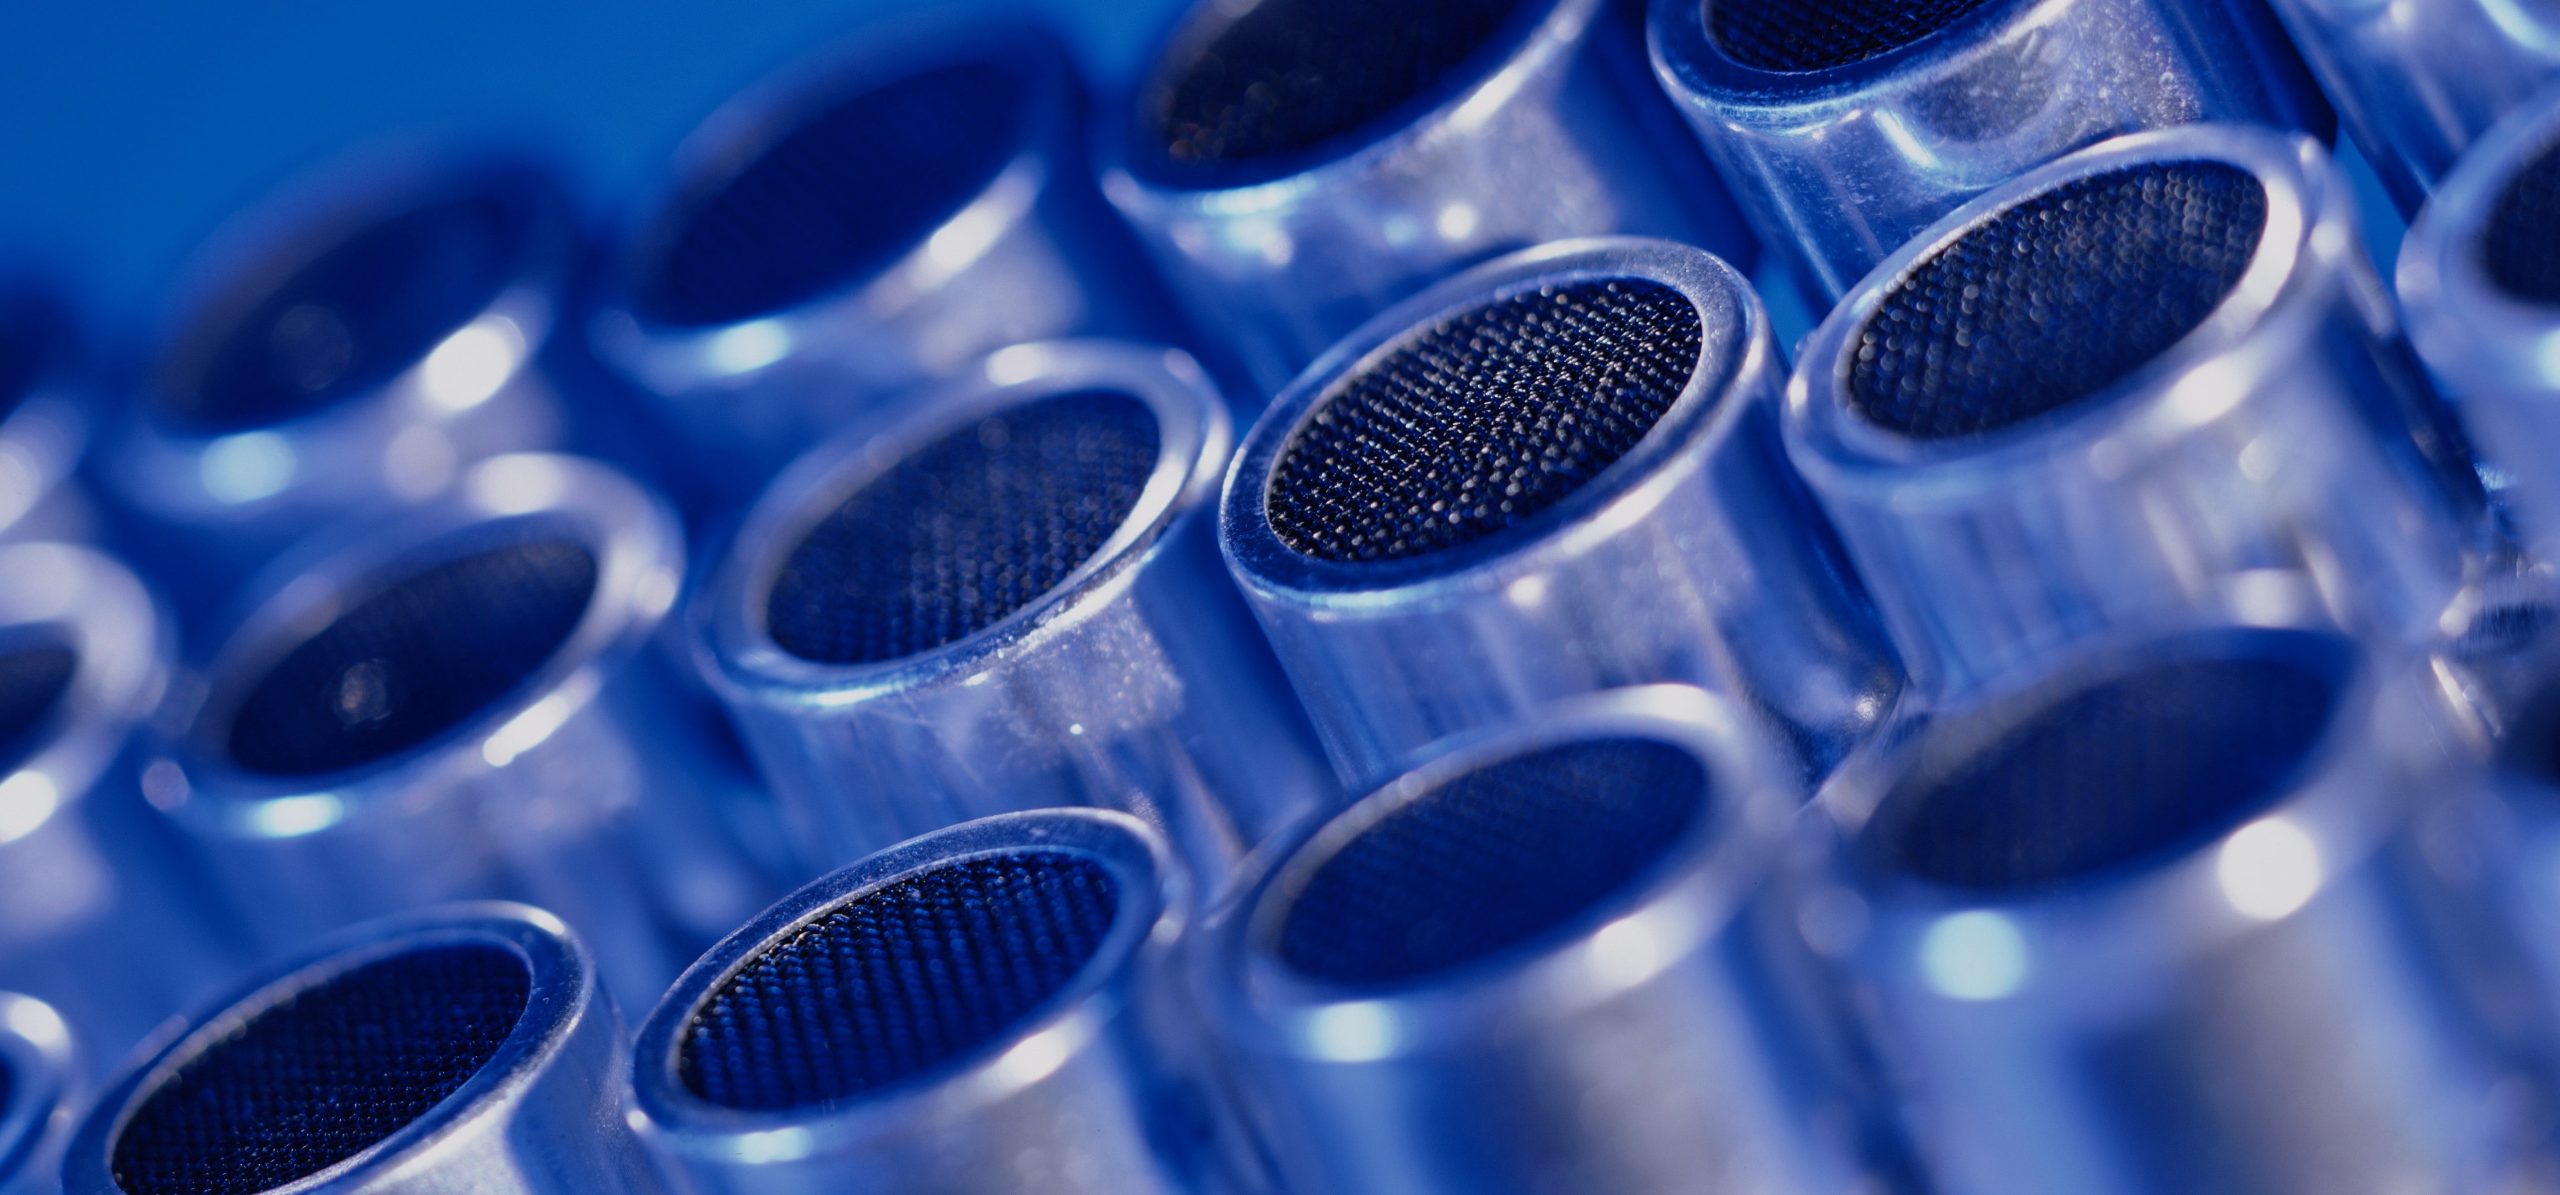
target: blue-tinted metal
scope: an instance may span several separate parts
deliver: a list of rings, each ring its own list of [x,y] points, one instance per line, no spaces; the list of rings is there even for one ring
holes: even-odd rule
[[[447,491],[411,505],[379,509],[301,547],[248,587],[255,596],[183,680],[154,726],[141,786],[216,874],[228,905],[272,951],[357,920],[456,898],[530,899],[562,915],[592,945],[609,984],[628,1001],[649,1000],[692,953],[769,897],[780,882],[755,868],[746,835],[763,811],[744,807],[703,740],[702,718],[654,647],[678,594],[684,552],[673,517],[659,501],[605,466],[564,456],[508,455],[467,469]],[[314,762],[242,753],[273,727],[243,722],[241,711],[293,657],[375,594],[410,592],[402,583],[470,553],[532,544],[563,545],[593,560],[592,588],[570,597],[572,618],[554,642],[512,643],[445,620],[506,618],[504,606],[469,610],[455,594],[424,596],[384,645],[385,659],[352,659],[316,678],[308,698],[356,732],[431,700],[436,666],[404,674],[391,654],[402,636],[449,645],[449,669],[477,656],[518,674],[507,688],[461,710],[423,739]]]
[[[1097,192],[1085,146],[1088,97],[1067,48],[1037,22],[939,19],[891,26],[751,90],[714,114],[678,151],[668,178],[633,215],[612,255],[601,307],[588,328],[594,351],[645,393],[674,456],[713,503],[743,502],[792,457],[918,383],[966,371],[982,355],[1011,344],[1079,335],[1169,339],[1180,326],[1134,239]],[[687,240],[716,234],[712,219],[733,221],[762,242],[685,258]],[[788,177],[788,189],[758,183],[759,174]]]
[[[1281,396],[1248,437],[1228,481],[1221,517],[1227,558],[1342,773],[1372,784],[1396,769],[1405,754],[1456,732],[1504,722],[1553,699],[1629,684],[1682,681],[1722,691],[1772,727],[1804,769],[1819,772],[1890,707],[1900,678],[1828,528],[1785,466],[1777,432],[1780,363],[1760,305],[1740,275],[1704,251],[1663,242],[1608,239],[1560,243],[1486,264],[1395,307],[1345,340]],[[1703,347],[1677,398],[1628,453],[1546,510],[1484,538],[1407,558],[1379,561],[1327,560],[1290,546],[1272,526],[1275,466],[1348,383],[1446,320],[1541,288],[1616,281],[1666,286],[1695,305]],[[1495,383],[1448,365],[1459,386]]]
[[[1240,69],[1255,47],[1222,45],[1222,39],[1310,37],[1307,95],[1282,95],[1281,106],[1321,103],[1323,89],[1369,89],[1413,74],[1424,47],[1389,36],[1327,31],[1350,14],[1409,15],[1417,24],[1500,5],[1390,4],[1372,10],[1293,0],[1195,3],[1160,43],[1132,104],[1108,115],[1100,128],[1105,191],[1139,229],[1204,335],[1238,356],[1259,400],[1271,396],[1340,337],[1391,304],[1468,265],[1553,239],[1610,234],[1658,236],[1703,245],[1747,266],[1755,249],[1711,170],[1680,138],[1677,119],[1644,76],[1638,33],[1602,0],[1522,0],[1439,76],[1319,144],[1229,160],[1177,161],[1168,108],[1175,91],[1197,76]]]
[[[703,1195],[990,1195],[1027,1190],[1123,1195],[1161,1195],[1234,1190],[1228,1168],[1251,1155],[1225,1133],[1199,1050],[1198,1027],[1180,996],[1175,950],[1193,921],[1194,890],[1168,845],[1133,818],[1102,810],[1050,810],[983,818],[899,845],[820,879],[777,904],[706,954],[677,982],[640,1029],[630,1075],[633,1125]],[[1111,876],[1117,903],[1112,925],[1082,968],[1023,1022],[991,1040],[891,1085],[810,1106],[758,1110],[719,1105],[697,1093],[680,1075],[680,1057],[701,1011],[737,973],[849,902],[958,861],[1058,852],[1098,865]],[[815,1018],[867,1015],[859,989],[836,985],[802,995],[806,1018],[776,1026],[778,1049],[803,1048],[795,1033],[816,1036]]]
[[[1788,255],[1818,305],[1836,302],[1903,244],[1976,195],[2074,150],[2118,134],[2198,121],[2257,123],[2326,133],[2332,117],[2261,0],[1989,0],[1973,5],[1933,3],[1943,19],[1899,41],[1878,41],[1871,55],[1797,71],[1799,63],[1737,48],[1728,25],[1750,21],[1814,22],[1814,7],[1789,0],[1652,0],[1651,39],[1656,65],[1772,252]],[[1829,20],[1880,23],[1903,5],[1869,5]]]
[[[0,991],[0,1195],[41,1195],[58,1189],[59,1148],[70,1123],[77,1090],[74,1043],[61,1017],[50,1006],[32,998]]]
[[[1786,430],[1790,454],[1838,526],[1918,686],[1958,690],[2081,635],[2133,621],[2226,621],[2233,607],[2264,610],[2304,596],[2356,631],[2409,647],[2431,642],[2464,574],[2463,553],[2476,536],[2467,475],[2397,343],[2393,311],[2357,242],[2345,181],[2317,145],[2268,131],[2195,126],[2122,138],[2026,175],[1958,211],[1881,266],[1806,344],[1789,388]],[[2051,410],[1977,435],[1916,436],[1877,425],[1854,406],[1849,379],[1870,321],[1909,275],[2011,209],[2074,181],[2159,165],[2217,164],[2255,179],[2264,194],[2263,225],[2236,281],[2193,328],[2120,376]],[[2005,331],[1948,347],[1948,354],[2038,354],[2066,338],[2085,356],[2118,334],[2111,324]]]
[[[1058,342],[1003,350],[968,377],[915,397],[906,414],[851,430],[793,464],[760,499],[693,604],[691,627],[704,676],[729,705],[811,857],[836,863],[968,818],[1012,810],[1087,805],[1128,810],[1158,826],[1203,876],[1222,877],[1239,855],[1288,818],[1338,798],[1309,729],[1217,557],[1214,493],[1233,441],[1224,403],[1190,358],[1169,350],[1105,342]],[[767,615],[781,570],[810,532],[865,486],[953,434],[1051,398],[1095,393],[1127,396],[1153,420],[1157,456],[1140,493],[1105,541],[1052,588],[961,639],[901,657],[845,664],[804,657],[777,642]]]
[[[167,1083],[275,1013],[366,966],[424,952],[461,948],[504,952],[522,963],[528,978],[521,1015],[480,1068],[429,1110],[344,1160],[283,1189],[340,1192],[472,1191],[506,1195],[566,1195],[608,1191],[642,1194],[666,1190],[654,1166],[622,1123],[617,1095],[624,1029],[582,942],[550,914],[520,905],[466,904],[368,923],[309,947],[184,1019],[126,1065],[112,1086],[87,1110],[72,1140],[63,1174],[65,1191],[87,1195],[129,1195],[113,1164],[128,1124]],[[279,1134],[326,1132],[325,1115],[361,1115],[362,1109],[345,1109],[271,1127]],[[252,1102],[232,1113],[249,1121],[286,1115]],[[271,1056],[263,1061],[285,1081],[297,1059]],[[368,1031],[359,1011],[340,1031],[358,1040]]]
[[[2306,1195],[2347,1190],[2505,1191],[2550,1161],[2528,1133],[2540,1096],[2465,992],[2462,949],[2431,931],[2490,923],[2480,892],[2449,883],[2420,824],[2464,791],[2466,771],[2419,676],[2327,632],[2261,627],[2112,640],[2053,657],[1998,691],[1897,729],[1842,767],[1818,805],[1835,835],[1829,884],[1808,900],[1807,930],[1839,961],[1852,1004],[1870,1010],[1924,1155],[1948,1191]]]
[[[96,422],[84,368],[90,365],[66,311],[50,291],[30,280],[0,281],[0,539],[68,541],[86,539],[93,532],[91,512],[74,479]]]
[[[1274,847],[1264,874],[1216,916],[1202,942],[1207,1006],[1290,1191],[1427,1193],[1785,1191],[1816,1195],[1887,1189],[1862,1161],[1852,1077],[1824,1011],[1805,1001],[1805,954],[1775,871],[1798,787],[1791,770],[1738,709],[1699,691],[1667,686],[1626,690],[1555,705],[1518,725],[1445,743],[1415,768],[1323,824],[1303,827]],[[1582,845],[1642,861],[1600,896],[1500,952],[1385,982],[1350,984],[1309,974],[1278,943],[1313,874],[1442,790],[1550,750],[1582,744],[1637,745],[1689,761],[1699,782],[1662,792],[1559,792],[1605,806],[1634,800],[1688,804],[1667,840]],[[1398,890],[1399,908],[1340,910],[1326,920],[1327,937],[1395,940],[1510,912],[1472,904],[1472,894]],[[1406,882],[1423,883],[1449,865],[1431,852],[1487,850],[1465,833],[1453,837],[1417,827]],[[1520,845],[1587,835],[1488,812]],[[1535,886],[1548,859],[1534,851],[1477,865],[1520,869],[1519,885]],[[1464,821],[1468,810],[1444,807],[1430,815]]]

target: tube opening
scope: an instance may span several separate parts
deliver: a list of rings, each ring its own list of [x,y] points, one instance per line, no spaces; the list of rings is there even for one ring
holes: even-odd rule
[[[245,694],[232,708],[225,746],[232,762],[248,772],[276,776],[321,776],[388,759],[425,743],[505,700],[540,675],[582,621],[597,590],[599,560],[587,544],[516,528],[498,528],[492,537],[450,546],[439,562],[404,572],[388,566],[352,586],[335,616],[237,685]]]
[[[63,701],[78,671],[79,653],[69,642],[51,633],[0,636],[0,775],[22,764],[47,738],[59,719]]]
[[[1419,331],[1333,384],[1278,458],[1265,485],[1265,517],[1282,544],[1302,555],[1331,562],[1366,563],[1412,559],[1458,548],[1529,523],[1597,477],[1638,445],[1683,394],[1700,368],[1705,330],[1697,305],[1670,286],[1635,277],[1554,284],[1492,301]]]
[[[519,954],[493,944],[461,944],[417,949],[353,969],[249,1014],[147,1089],[114,1137],[111,1168],[117,1184],[132,1195],[247,1195],[291,1184],[361,1154],[423,1117],[458,1091],[494,1058],[528,1007],[533,974]]]
[[[657,221],[631,281],[632,312],[646,321],[677,329],[717,326],[781,312],[844,288],[887,267],[983,192],[1013,158],[1033,115],[1034,89],[1018,64],[975,61],[937,67],[828,99],[779,130],[759,129],[743,154],[719,155],[702,175],[685,181],[679,195]]]
[[[677,1045],[677,1076],[690,1093],[719,1106],[758,1111],[818,1110],[932,1073],[1012,1038],[1073,984],[1095,957],[1117,920],[1121,901],[1116,875],[1106,864],[1081,853],[1034,848],[940,862],[862,892],[771,942],[728,979],[694,1012]]]
[[[2514,300],[2540,306],[2560,306],[2560,245],[2555,245],[2551,230],[2560,226],[2560,137],[2543,145],[2511,175],[2492,205],[2487,223],[2477,242],[2481,263],[2495,287]]]
[[[2097,395],[2170,349],[2214,314],[2245,274],[2264,234],[2270,201],[2261,181],[2225,162],[2194,160],[2144,163],[2072,180],[1998,212],[1892,282],[1859,329],[1843,371],[1847,402],[1854,413],[1877,428],[1921,441],[1979,437],[2028,422]]]
[[[1108,543],[1131,517],[1160,462],[1162,433],[1153,411],[1140,399],[1118,391],[1091,390],[1040,399],[983,417],[906,456],[843,498],[793,545],[766,591],[765,630],[777,646],[800,659],[835,665],[875,663],[915,656],[972,636],[1023,610],[1058,588]]]
[[[1770,73],[1808,73],[1844,67],[1893,53],[1942,31],[1982,7],[1991,0],[1852,0],[1836,3],[1804,3],[1793,0],[1705,0],[1709,36],[1718,51],[1738,64]]]
[[[1710,816],[1713,784],[1703,765],[1689,752],[1665,743],[1638,739],[1608,739],[1553,746],[1478,768],[1399,805],[1339,842],[1320,835],[1321,861],[1291,867],[1300,878],[1273,891],[1259,920],[1265,948],[1301,977],[1346,988],[1406,986],[1546,940],[1632,889]]]

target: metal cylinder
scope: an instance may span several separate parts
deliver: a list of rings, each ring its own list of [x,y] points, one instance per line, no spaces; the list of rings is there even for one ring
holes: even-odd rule
[[[2195,126],[2122,138],[2030,174],[1964,208],[1888,260],[1806,343],[1789,389],[1785,429],[1792,458],[1834,519],[1919,687],[1959,690],[2048,647],[2104,627],[2144,621],[2216,620],[2294,589],[2357,632],[2406,646],[2431,641],[2479,531],[2477,486],[2457,438],[2398,343],[2391,305],[2360,250],[2345,180],[2314,143],[2261,130]]]
[[[1887,0],[1813,4],[1783,0],[1651,0],[1651,40],[1656,66],[1771,251],[1787,255],[1819,308],[1837,301],[1896,249],[1974,196],[2065,154],[2118,134],[2201,121],[2255,123],[2327,133],[2333,118],[2261,0]]]
[[[1797,799],[1794,777],[1739,710],[1698,690],[1661,685],[1562,702],[1513,727],[1454,740],[1381,789],[1274,847],[1263,875],[1221,912],[1202,945],[1209,1011],[1291,1192],[1501,1195],[1726,1191],[1814,1194],[1868,1191],[1852,1077],[1822,1010],[1804,1001],[1807,962],[1773,873]]]
[[[781,887],[746,863],[734,790],[711,777],[698,711],[678,697],[673,672],[653,648],[681,585],[683,548],[671,513],[619,473],[578,458],[515,454],[475,465],[444,494],[358,519],[297,549],[251,586],[260,597],[180,683],[148,742],[141,787],[215,872],[234,912],[272,951],[367,917],[460,898],[526,899],[558,912],[592,945],[608,982],[626,1002],[649,1001],[694,953]]]
[[[793,464],[755,504],[720,567],[697,592],[691,624],[702,672],[730,705],[754,755],[820,864],[838,864],[924,832],[995,812],[1083,804],[1126,810],[1155,824],[1211,879],[1286,818],[1337,798],[1311,734],[1217,557],[1214,496],[1233,441],[1224,405],[1190,358],[1169,350],[1105,342],[1062,342],[1011,348],[897,416],[854,428]]]
[[[1227,484],[1222,517],[1226,556],[1342,773],[1369,783],[1385,778],[1406,753],[1455,732],[1505,721],[1548,700],[1622,685],[1675,681],[1716,688],[1774,726],[1806,770],[1818,772],[1890,706],[1899,678],[1829,529],[1786,467],[1777,428],[1781,368],[1764,312],[1741,276],[1702,250],[1663,242],[1607,239],[1554,244],[1483,265],[1399,305],[1348,337],[1286,392],[1249,435]]]
[[[93,535],[89,509],[74,480],[92,434],[94,419],[82,351],[64,307],[50,290],[31,279],[0,279],[0,539],[74,541]]]
[[[1131,234],[1098,194],[1086,147],[1088,99],[1071,57],[1052,31],[1032,24],[974,19],[893,26],[749,91],[717,112],[679,150],[669,176],[620,236],[590,334],[596,353],[645,392],[716,502],[744,500],[798,453],[927,379],[963,372],[988,352],[1015,343],[1078,336],[1171,337],[1178,321]]]
[[[2478,136],[2560,75],[2560,12],[2541,0],[2269,0],[2341,113],[2342,122],[2405,212],[2414,212]]]
[[[1707,163],[1688,146],[1668,105],[1645,77],[1640,31],[1606,0],[1389,0],[1353,5],[1311,0],[1198,0],[1159,42],[1133,103],[1101,126],[1104,190],[1137,227],[1205,335],[1233,351],[1265,399],[1337,339],[1394,302],[1472,263],[1559,238],[1613,234],[1657,236],[1704,245],[1747,267],[1755,248]]]
[[[2465,785],[2420,677],[2330,631],[2246,627],[2111,639],[2051,658],[2043,668],[1893,734],[1843,767],[1817,806],[1837,832],[1826,884],[1809,900],[1858,1006],[1868,1009],[1925,1155],[1946,1190],[1980,1193],[2311,1195],[2349,1190],[2506,1191],[2549,1155],[2529,1138],[2525,1110],[2548,1097],[2546,1078],[2521,1070],[2462,981],[2461,952],[2431,930],[2491,920],[2437,870],[2416,821]]]
[[[549,914],[519,905],[458,905],[359,926],[250,981],[168,1032],[124,1071],[79,1123],[64,1168],[64,1191],[87,1195],[188,1195],[205,1191],[471,1192],[489,1195],[578,1195],[665,1190],[658,1173],[622,1122],[616,1098],[623,1029],[582,943]]]
[[[639,1031],[632,1071],[632,1123],[701,1195],[994,1195],[1029,1190],[1106,1195],[1161,1195],[1226,1190],[1231,1159],[1250,1159],[1217,1117],[1193,1022],[1179,998],[1175,951],[1193,915],[1190,883],[1167,845],[1135,819],[1111,811],[1061,809],[989,817],[916,839],[829,875],[785,899],[705,955],[676,983]]]
[[[126,407],[104,426],[94,470],[128,556],[163,583],[191,632],[217,618],[242,581],[292,543],[352,511],[434,492],[470,463],[504,452],[556,447],[564,433],[558,397],[535,361],[556,316],[560,293],[579,248],[567,199],[547,171],[516,160],[386,150],[334,164],[225,230],[204,252],[169,324],[156,333]]]
[[[30,997],[0,991],[0,1195],[39,1195],[58,1190],[59,1151],[72,1114],[70,1102],[78,1088],[74,1044],[65,1023],[51,1007]]]

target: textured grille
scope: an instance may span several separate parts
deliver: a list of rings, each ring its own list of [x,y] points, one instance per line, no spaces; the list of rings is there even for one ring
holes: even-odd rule
[[[995,624],[1053,590],[1109,540],[1133,511],[1159,458],[1159,431],[1151,410],[1126,394],[1096,390],[1047,399],[986,418],[910,455],[845,499],[792,550],[768,592],[765,621],[775,644],[801,658],[833,665],[901,659],[957,641]]]
[[[56,641],[20,642],[0,646],[0,776],[20,763],[42,741],[53,723],[55,712],[77,669],[77,652]]]
[[[1969,889],[2018,889],[2065,882],[2181,849],[2221,834],[2277,798],[2329,725],[2335,679],[2286,663],[2256,658],[2171,662],[2072,694],[1967,757],[1928,759],[1884,807],[1878,840],[1891,866],[1929,881]]]
[[[1954,439],[1990,433],[2059,409],[2108,387],[2174,345],[2213,313],[2247,269],[2260,241],[2266,215],[2265,189],[2246,172],[2216,162],[2144,164],[2069,182],[2008,209],[1925,260],[1895,284],[1862,328],[1846,372],[1849,403],[1862,418],[1889,431],[1921,439]]]
[[[1109,932],[1119,904],[1114,878],[1104,866],[1083,856],[1055,851],[1029,851],[960,860],[909,876],[851,899],[765,951],[732,978],[696,1013],[679,1049],[679,1075],[689,1091],[723,1107],[774,1111],[822,1107],[919,1075],[1005,1038],[1075,980]]]
[[[1268,0],[1253,6],[1166,76],[1158,104],[1159,133],[1168,159],[1178,165],[1211,166],[1312,150],[1382,121],[1462,69],[1520,7],[1520,0]]]
[[[493,1057],[524,1013],[530,989],[530,972],[516,954],[491,946],[453,946],[419,950],[359,968],[262,1012],[208,1047],[154,1089],[117,1136],[112,1163],[115,1180],[130,1195],[245,1195],[289,1184],[357,1155],[421,1117],[460,1088]]]
[[[1420,557],[1479,540],[1529,521],[1607,469],[1648,434],[1698,371],[1703,325],[1695,305],[1677,291],[1645,280],[1623,279],[1562,285],[1501,299],[1428,329],[1334,388],[1279,458],[1266,491],[1266,517],[1283,544],[1304,555],[1335,562],[1376,562]]]
[[[1937,33],[1984,6],[1985,0],[1706,0],[1709,33],[1719,50],[1733,61],[1759,70],[1781,73],[1813,72],[1845,66],[1888,54]]]
[[[1345,986],[1368,987],[1409,983],[1534,942],[1627,888],[1671,849],[1703,814],[1709,779],[1692,756],[1668,745],[1642,740],[1602,740],[1555,747],[1483,768],[1408,803],[1368,827],[1321,864],[1289,899],[1275,941],[1278,958],[1304,976]]]
[[[2560,227],[2560,139],[2542,148],[2532,160],[2514,174],[2496,200],[2480,243],[2483,263],[2497,286],[2514,298],[2535,304],[2560,305],[2560,243],[2555,243],[2553,230]]]
[[[781,311],[838,290],[883,268],[963,207],[997,175],[1016,150],[1029,115],[1024,83],[1008,68],[988,62],[927,71],[829,103],[738,164],[698,180],[675,202],[632,282],[634,311],[654,321],[678,327],[722,324]]]
[[[415,208],[369,225],[275,280],[256,279],[191,329],[160,399],[172,420],[209,432],[232,431],[284,422],[372,390],[422,362],[435,347],[486,309],[512,280],[530,241],[527,208],[505,196],[481,195]]]
[[[581,621],[595,589],[597,562],[584,546],[560,540],[520,540],[479,548],[379,585],[261,674],[232,717],[227,748],[236,765],[253,772],[294,777],[332,773],[396,755],[441,734],[503,699],[539,671]]]

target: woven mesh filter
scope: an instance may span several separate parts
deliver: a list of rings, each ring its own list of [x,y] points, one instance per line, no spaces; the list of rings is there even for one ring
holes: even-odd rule
[[[246,1195],[289,1184],[351,1158],[420,1118],[464,1085],[490,1061],[521,1018],[530,995],[530,972],[518,955],[495,946],[449,946],[417,950],[356,969],[256,1015],[212,1044],[151,1090],[115,1139],[112,1160],[114,1178],[129,1195]]]
[[[1720,51],[1735,62],[1758,70],[1781,73],[1803,73],[1842,67],[1891,53],[1944,29],[1984,6],[1987,0],[1706,0],[1708,33]]]
[[[1335,386],[1275,463],[1265,492],[1266,517],[1279,539],[1297,553],[1334,562],[1379,562],[1424,556],[1473,542],[1525,523],[1578,490],[1637,445],[1681,394],[1699,367],[1704,326],[1693,302],[1673,289],[1640,279],[1561,285],[1498,300],[1432,327]]]
[[[1408,984],[1527,945],[1559,930],[1630,886],[1671,850],[1706,812],[1708,775],[1689,753],[1656,741],[1612,739],[1569,744],[1504,761],[1464,776],[1394,810],[1334,852],[1290,895],[1273,944],[1280,960],[1303,976],[1349,988]]]
[[[1109,540],[1133,511],[1159,458],[1160,438],[1154,414],[1139,400],[1118,392],[1090,391],[1046,399],[990,416],[908,456],[842,501],[791,550],[767,594],[765,624],[775,643],[795,656],[822,663],[855,664],[900,659],[952,643],[999,622],[1053,590]]]
[[[2137,165],[2072,181],[2007,209],[1914,267],[1890,289],[1858,333],[1846,374],[1847,400],[1857,415],[1885,430],[1919,439],[1956,439],[1998,431],[2059,409],[2107,388],[2171,347],[2214,312],[2246,271],[2260,242],[2268,207],[2264,187],[2244,170],[2214,162],[2190,161]]]
[[[1114,923],[1119,898],[1111,871],[1089,857],[1058,851],[1027,851],[953,861],[859,895],[770,947],[727,981],[695,1015],[679,1047],[679,1078],[692,1093],[721,1106],[766,1111],[818,1109],[928,1072],[1006,1039],[1072,982],[1093,957]]]
[[[1166,73],[1155,112],[1166,159],[1178,166],[1222,165],[1313,150],[1383,121],[1460,72],[1520,8],[1522,0],[1262,0]]]
[[[424,743],[505,698],[539,672],[582,620],[594,592],[598,562],[581,544],[555,539],[514,539],[460,553],[416,572],[377,583],[326,625],[257,676],[231,718],[227,747],[233,763],[251,772],[284,776],[324,775],[385,759]]]
[[[930,70],[834,101],[740,164],[701,182],[678,201],[631,282],[634,310],[645,318],[676,327],[716,325],[771,314],[826,295],[874,273],[919,242],[986,187],[1015,153],[1029,117],[1027,85],[1003,64],[973,63]]]
[[[2260,659],[2216,659],[2169,663],[2070,694],[1982,749],[1960,758],[1926,759],[1883,808],[1874,842],[1886,865],[1931,882],[1974,890],[2011,890],[2064,883],[2153,858],[2172,857],[2237,825],[2279,797],[2328,727],[2335,699],[2335,678],[2289,663]]]
[[[2479,244],[2483,264],[2497,287],[2516,299],[2541,305],[2560,305],[2560,243],[2555,243],[2553,230],[2560,227],[2560,138],[2540,149],[2529,162],[2513,174],[2495,202]]]
[[[481,195],[417,207],[369,225],[252,293],[236,296],[189,332],[180,375],[167,378],[160,392],[161,409],[175,421],[209,433],[233,431],[284,422],[372,390],[422,362],[435,347],[484,311],[512,281],[529,242],[530,226],[524,206],[499,195]]]
[[[24,760],[52,727],[55,713],[76,672],[78,656],[72,648],[55,640],[0,644],[0,776]]]

